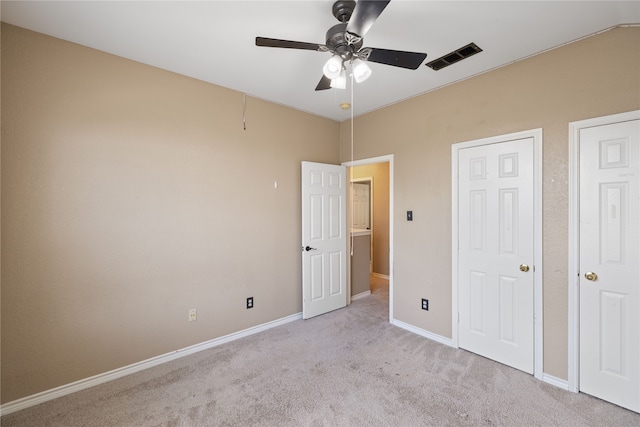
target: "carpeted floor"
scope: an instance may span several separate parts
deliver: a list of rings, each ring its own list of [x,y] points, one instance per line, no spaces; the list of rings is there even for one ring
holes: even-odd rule
[[[1,426],[404,426],[640,426],[640,415],[586,395],[567,392],[537,380],[529,375],[462,350],[453,349],[390,325],[388,321],[388,291],[383,280],[372,281],[372,295],[353,302],[350,306],[316,318],[294,322],[24,410],[2,417]]]

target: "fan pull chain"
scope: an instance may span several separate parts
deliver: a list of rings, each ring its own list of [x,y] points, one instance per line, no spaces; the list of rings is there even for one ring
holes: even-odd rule
[[[351,202],[351,221],[350,234],[351,242],[350,253],[352,257],[354,254],[354,237],[352,232],[354,223],[354,208],[353,185],[354,154],[354,106],[353,102],[354,98],[354,82],[353,71],[350,76],[351,76],[351,86],[350,101],[351,105],[350,112],[351,119],[350,128],[350,138],[351,142],[350,146],[351,154],[350,180]]]
[[[243,96],[243,130],[247,131],[246,130],[246,93],[244,93]]]

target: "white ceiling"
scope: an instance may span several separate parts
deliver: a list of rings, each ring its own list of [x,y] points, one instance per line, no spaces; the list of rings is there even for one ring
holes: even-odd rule
[[[332,89],[318,92],[314,90],[322,75],[322,66],[330,56],[328,52],[260,47],[254,46],[256,36],[325,44],[325,32],[338,22],[331,13],[332,1],[262,1],[1,1],[2,21],[232,89],[260,98],[339,121],[349,118],[352,112],[339,109],[339,103],[351,100],[351,91]],[[374,74],[366,81],[355,85],[353,97],[353,115],[359,115],[521,59],[618,25],[640,23],[640,1],[424,1],[392,0],[364,38],[364,46],[428,53],[427,62],[474,41],[484,51],[437,72],[423,65],[414,71],[369,62]],[[599,52],[593,52],[595,61]]]

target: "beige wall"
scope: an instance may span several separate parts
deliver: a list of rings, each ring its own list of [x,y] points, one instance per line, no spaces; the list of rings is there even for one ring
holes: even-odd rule
[[[385,275],[389,275],[389,166],[389,162],[357,166],[352,169],[352,179],[373,177],[373,218],[374,220],[372,229],[373,233],[373,273]]]
[[[394,154],[394,315],[397,319],[444,337],[451,337],[451,145],[460,142],[536,128],[543,128],[543,211],[544,373],[563,379],[567,379],[567,293],[567,272],[568,122],[640,109],[640,28],[620,28],[603,33],[357,118],[354,122],[355,160],[389,154]],[[350,160],[350,122],[341,125],[341,161]],[[419,302],[422,297],[430,299],[430,311],[421,311]],[[414,210],[414,222],[406,222],[405,210]]]
[[[352,245],[352,254],[350,258],[351,263],[350,267],[351,289],[350,295],[353,297],[365,292],[370,291],[370,276],[369,272],[370,258],[370,235],[366,235],[362,236],[353,236],[353,238],[350,242]]]
[[[338,163],[339,123],[251,98],[247,98],[247,131],[242,128],[243,94],[25,30],[2,24],[2,355],[2,402],[6,402],[296,313],[301,312],[300,199],[300,161]],[[198,321],[187,322],[188,309],[198,308]],[[253,295],[256,307],[247,311],[244,300]]]

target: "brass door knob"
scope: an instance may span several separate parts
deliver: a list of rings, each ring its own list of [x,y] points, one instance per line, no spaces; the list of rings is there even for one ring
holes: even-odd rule
[[[594,272],[586,272],[585,274],[585,278],[590,281],[596,281],[598,278],[597,274]]]
[[[526,264],[521,264],[519,268],[520,268],[520,271],[524,272],[528,272],[529,270],[529,266]]]

